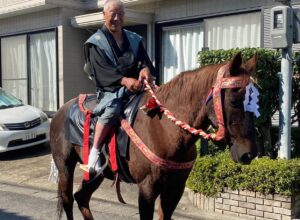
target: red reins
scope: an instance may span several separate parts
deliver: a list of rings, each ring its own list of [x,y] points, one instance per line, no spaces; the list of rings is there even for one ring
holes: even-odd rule
[[[172,112],[171,112],[160,103],[155,94],[152,88],[146,80],[144,80],[144,85],[145,83],[146,89],[151,93],[151,97],[147,104],[140,108],[148,108],[159,107],[160,109],[166,116],[168,118],[178,126],[188,131],[193,134],[198,135],[205,139],[210,139],[214,140],[219,141],[224,139],[226,135],[226,129],[224,123],[221,94],[221,90],[225,88],[232,88],[245,87],[249,82],[250,77],[245,75],[236,77],[228,77],[224,78],[225,74],[229,71],[229,64],[225,64],[219,69],[216,81],[211,91],[208,95],[209,96],[213,93],[213,99],[214,109],[216,116],[218,127],[218,131],[215,133],[207,133],[201,129],[197,129],[192,127],[184,122],[180,121],[174,116]]]

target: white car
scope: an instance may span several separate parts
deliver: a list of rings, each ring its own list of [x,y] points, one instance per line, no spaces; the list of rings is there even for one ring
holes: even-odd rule
[[[4,90],[0,87],[0,153],[13,150],[29,147],[45,143],[49,141],[49,127],[50,123],[46,114],[40,110],[32,106],[23,104],[21,100],[18,99],[9,93]]]

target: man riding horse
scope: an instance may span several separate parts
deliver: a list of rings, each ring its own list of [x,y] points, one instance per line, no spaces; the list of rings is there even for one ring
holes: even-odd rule
[[[104,6],[103,12],[105,23],[101,28],[86,41],[85,46],[85,51],[86,63],[88,67],[87,71],[94,78],[96,85],[97,96],[100,101],[93,112],[98,118],[95,128],[94,139],[93,145],[90,152],[88,160],[88,169],[90,173],[98,173],[101,169],[99,153],[102,145],[104,144],[106,138],[110,132],[111,128],[119,117],[125,100],[131,94],[140,91],[142,87],[142,79],[152,82],[152,75],[155,76],[155,70],[146,52],[142,43],[142,37],[137,34],[122,28],[125,13],[123,3],[119,0],[107,0]]]

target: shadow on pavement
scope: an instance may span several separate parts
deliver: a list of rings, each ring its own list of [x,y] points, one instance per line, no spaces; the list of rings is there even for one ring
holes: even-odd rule
[[[46,144],[42,144],[35,146],[27,148],[16,150],[5,152],[0,154],[0,161],[4,161],[17,160],[27,158],[32,158],[47,155],[51,153],[49,143],[44,143]]]
[[[10,219],[13,220],[11,219],[16,220],[30,220],[31,218],[23,216],[21,216],[15,213],[9,212],[7,212],[2,209],[0,209],[0,219],[3,220],[8,220]]]

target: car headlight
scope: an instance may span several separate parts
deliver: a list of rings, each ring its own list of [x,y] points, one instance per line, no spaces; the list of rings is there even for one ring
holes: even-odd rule
[[[40,112],[40,115],[41,123],[48,121],[48,117],[47,116],[44,112]]]
[[[3,131],[8,130],[6,126],[4,124],[0,124],[0,131]]]

